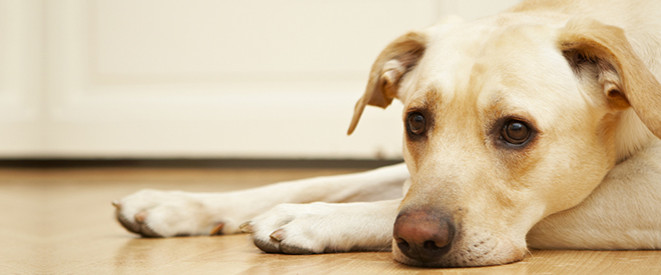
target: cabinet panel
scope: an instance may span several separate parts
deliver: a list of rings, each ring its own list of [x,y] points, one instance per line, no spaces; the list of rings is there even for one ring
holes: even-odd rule
[[[47,3],[46,30],[48,42],[47,89],[53,96],[49,113],[49,145],[45,150],[51,155],[266,157],[371,157],[377,154],[391,157],[399,155],[401,129],[397,107],[387,111],[370,110],[355,136],[345,137],[354,102],[362,92],[371,62],[386,43],[408,30],[432,24],[436,19],[437,1],[417,1],[409,3],[398,1],[297,1],[289,0],[267,1],[97,1],[55,1]]]
[[[41,60],[43,45],[41,27],[43,22],[41,15],[42,7],[40,2],[28,0],[22,1],[0,0],[0,154],[7,156],[28,155],[38,154],[45,142],[42,131],[43,105]]]

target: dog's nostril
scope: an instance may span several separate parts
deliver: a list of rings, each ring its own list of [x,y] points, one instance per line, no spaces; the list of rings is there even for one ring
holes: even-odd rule
[[[425,241],[423,245],[424,248],[430,250],[437,250],[442,248],[445,247],[446,244],[443,245],[439,247],[435,241],[427,240],[429,241]]]
[[[396,241],[399,249],[404,252],[404,251],[408,251],[410,248],[410,247],[409,243],[405,240],[401,238],[396,238]]]

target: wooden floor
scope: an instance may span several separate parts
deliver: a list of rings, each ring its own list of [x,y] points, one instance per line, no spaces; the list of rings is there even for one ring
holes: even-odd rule
[[[429,272],[458,273],[612,274],[661,274],[661,251],[534,251],[522,262],[502,266],[462,269],[424,269],[405,266],[395,263],[389,253],[348,253],[300,256],[264,254],[252,245],[247,235],[161,239],[141,239],[123,230],[113,218],[112,200],[142,188],[178,189],[194,191],[223,191],[257,186],[274,181],[345,172],[340,170],[246,169],[231,170],[213,169],[136,169],[116,168],[88,169],[61,169],[44,171],[0,169],[0,274],[228,274],[312,274],[425,273]]]

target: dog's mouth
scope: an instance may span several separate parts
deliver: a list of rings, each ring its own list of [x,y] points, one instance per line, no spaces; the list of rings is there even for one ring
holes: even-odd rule
[[[506,264],[516,262],[522,260],[525,256],[527,251],[525,246],[519,247],[505,237],[496,237],[483,231],[479,233],[470,233],[456,234],[452,242],[442,246],[442,244],[435,244],[431,241],[423,242],[421,246],[409,243],[403,244],[401,239],[397,237],[393,238],[392,248],[395,261],[408,265],[423,267],[467,267],[486,266]]]

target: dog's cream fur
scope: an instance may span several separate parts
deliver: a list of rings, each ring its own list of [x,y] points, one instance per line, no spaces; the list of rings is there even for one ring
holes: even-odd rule
[[[128,230],[146,236],[200,235],[252,231],[254,243],[264,251],[295,254],[366,250],[386,250],[392,247],[395,259],[405,264],[429,266],[471,266],[509,263],[523,259],[528,248],[617,249],[661,249],[661,83],[661,2],[652,0],[610,1],[601,0],[565,1],[526,1],[499,15],[466,23],[453,18],[427,29],[407,34],[397,39],[384,50],[374,63],[365,93],[357,104],[349,132],[354,130],[366,105],[385,107],[395,98],[404,102],[404,124],[409,113],[418,112],[425,114],[427,127],[423,136],[404,133],[404,154],[406,163],[357,174],[301,180],[230,193],[192,193],[145,190],[116,201],[118,219]],[[448,253],[431,260],[412,259],[401,252],[392,237],[393,225],[398,212],[411,209],[430,209],[446,213],[456,225],[455,239]],[[535,131],[529,142],[516,148],[503,142],[500,130],[502,120],[508,118],[526,121]],[[405,196],[399,199],[403,184]]]

